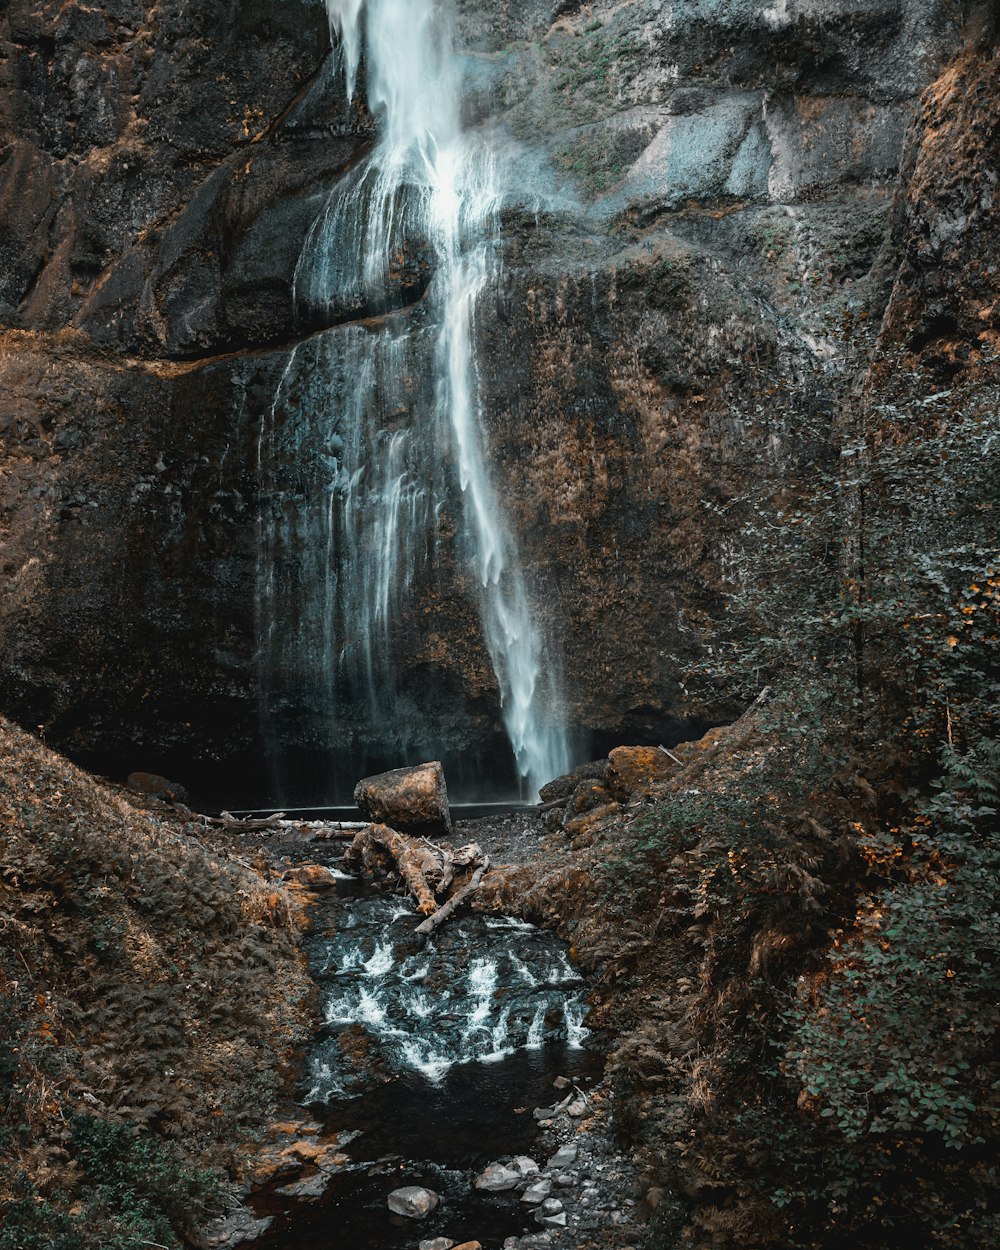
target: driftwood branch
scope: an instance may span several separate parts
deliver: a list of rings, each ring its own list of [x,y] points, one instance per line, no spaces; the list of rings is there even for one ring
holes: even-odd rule
[[[658,749],[681,767],[684,767],[683,761],[671,751],[661,744],[660,743]]]
[[[478,889],[485,874],[489,870],[490,861],[488,856],[484,856],[483,861],[476,869],[468,883],[457,891],[439,908],[416,927],[415,932],[422,935],[428,935],[436,930],[458,907],[466,898]]]
[[[367,822],[332,821],[299,821],[287,819],[282,811],[263,817],[237,817],[226,810],[217,817],[196,813],[188,813],[191,817],[206,827],[220,828],[233,833],[268,831],[274,832],[285,831],[295,832],[311,840],[321,840],[342,837],[354,837],[357,832],[369,827]]]
[[[423,839],[412,839],[382,824],[373,824],[357,832],[343,859],[349,862],[360,862],[365,869],[371,871],[379,867],[386,855],[395,862],[400,875],[417,901],[419,910],[427,915],[436,910],[435,887],[441,876],[441,864],[437,854]]]

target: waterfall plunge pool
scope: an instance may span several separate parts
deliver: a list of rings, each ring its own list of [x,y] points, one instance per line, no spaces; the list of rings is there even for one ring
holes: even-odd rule
[[[583,1027],[585,985],[561,940],[514,918],[476,915],[453,918],[428,940],[412,933],[418,918],[407,899],[380,894],[356,880],[342,880],[335,895],[317,906],[307,952],[320,995],[325,1023],[308,1056],[302,1087],[303,1104],[329,1133],[358,1132],[346,1149],[352,1166],[335,1178],[321,1200],[276,1208],[266,1194],[253,1203],[258,1212],[276,1217],[258,1250],[325,1250],[342,1245],[365,1250],[413,1250],[420,1240],[446,1235],[457,1243],[478,1239],[486,1250],[499,1250],[505,1238],[526,1232],[531,1218],[513,1193],[493,1195],[474,1190],[472,1180],[490,1161],[510,1155],[532,1154],[537,1128],[531,1111],[563,1096],[553,1089],[554,1078],[565,1075],[584,1091],[600,1079],[604,1064],[599,1041]],[[440,1195],[440,1206],[422,1221],[392,1215],[385,1204],[388,1193],[404,1185],[422,1185]]]

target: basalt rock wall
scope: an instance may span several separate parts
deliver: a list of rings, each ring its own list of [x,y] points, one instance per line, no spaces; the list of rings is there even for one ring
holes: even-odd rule
[[[838,410],[863,374],[892,289],[887,325],[914,324],[918,350],[981,311],[939,314],[926,260],[967,235],[927,226],[931,243],[914,251],[905,229],[938,193],[913,155],[908,199],[899,192],[905,141],[923,91],[963,45],[975,7],[947,0],[767,0],[554,4],[497,2],[458,6],[470,84],[469,121],[500,137],[516,191],[504,216],[502,280],[480,307],[480,368],[492,462],[522,548],[534,596],[561,652],[567,717],[584,749],[626,738],[677,738],[734,710],[729,689],[687,685],[684,675],[743,627],[735,592],[754,566],[742,529],[746,497],[766,484],[776,509],[794,506],[797,462],[830,455]],[[0,707],[87,760],[123,774],[140,765],[194,777],[201,795],[234,803],[235,776],[266,752],[322,756],[329,692],[317,687],[306,653],[285,659],[277,740],[264,744],[258,725],[260,671],[254,589],[260,573],[258,448],[263,422],[296,343],[340,331],[294,307],[293,273],[307,230],[337,180],[371,145],[375,120],[343,100],[323,6],[308,0],[263,4],[118,3],[95,6],[11,0],[0,17]],[[406,673],[442,691],[435,714],[442,749],[458,760],[497,752],[496,696],[484,647],[462,588],[419,587],[434,629],[392,639]],[[366,753],[373,765],[399,763],[346,727],[328,750]],[[977,122],[972,98],[945,122],[956,145]],[[988,82],[988,55],[971,56]]]

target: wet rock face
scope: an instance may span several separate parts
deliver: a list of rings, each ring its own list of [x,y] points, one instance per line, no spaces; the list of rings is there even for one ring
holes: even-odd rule
[[[912,181],[882,259],[906,129],[922,91],[953,53],[970,6],[929,0],[699,3],[461,3],[458,30],[471,56],[469,118],[493,118],[526,147],[510,178],[523,194],[504,216],[503,279],[479,310],[480,364],[491,457],[539,607],[563,656],[566,718],[597,754],[622,741],[670,742],[732,713],[725,690],[691,695],[682,674],[741,621],[733,606],[734,570],[753,566],[741,536],[741,499],[761,481],[774,481],[775,500],[793,504],[797,462],[824,454],[805,430],[831,420],[865,364],[866,342],[897,279],[886,326],[908,350],[963,361],[997,331],[995,283],[982,259],[992,248],[995,51],[989,31],[927,100],[906,170]],[[162,771],[225,803],[253,761],[263,800],[282,786],[258,768],[266,749],[287,761],[286,788],[318,799],[341,758],[344,780],[426,748],[335,708],[317,670],[318,627],[273,672],[272,741],[262,744],[257,720],[261,676],[255,601],[262,509],[293,507],[317,488],[298,452],[280,495],[263,500],[257,471],[262,425],[298,340],[318,328],[293,303],[294,268],[307,231],[333,185],[372,143],[373,119],[343,101],[320,0],[232,5],[118,0],[102,5],[11,0],[0,19],[0,706],[103,769]],[[442,525],[440,576],[416,587],[421,628],[391,641],[408,685],[423,694],[437,750],[484,763],[504,752],[495,691],[473,604]],[[964,156],[943,174],[944,152]]]
[[[13,0],[0,17],[0,76],[5,194],[0,199],[0,256],[9,260],[0,279],[0,312],[9,324],[52,330],[76,324],[101,342],[174,354],[203,352],[226,340],[235,346],[275,334],[273,288],[287,288],[295,243],[308,226],[308,197],[301,193],[318,179],[317,161],[326,172],[345,161],[345,144],[311,143],[299,96],[317,89],[327,46],[325,14],[320,3],[200,5],[196,13],[177,0],[157,5],[131,0],[96,7]],[[295,155],[256,142],[284,119],[281,137],[304,147]]]

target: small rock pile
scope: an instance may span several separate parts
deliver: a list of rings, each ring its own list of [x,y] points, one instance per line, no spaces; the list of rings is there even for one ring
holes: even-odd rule
[[[626,1250],[637,1243],[640,1235],[635,1199],[628,1196],[635,1177],[631,1162],[617,1150],[607,1124],[606,1105],[611,1095],[600,1088],[587,1095],[574,1088],[557,1104],[536,1109],[533,1114],[543,1132],[542,1143],[552,1151],[544,1167],[525,1155],[493,1162],[473,1181],[476,1188],[493,1193],[509,1192],[523,1204],[540,1230],[505,1240],[504,1250],[546,1250],[559,1244],[582,1248],[586,1245],[607,1244],[607,1234],[612,1233],[616,1250]],[[561,1077],[556,1084],[566,1089],[570,1083]]]

